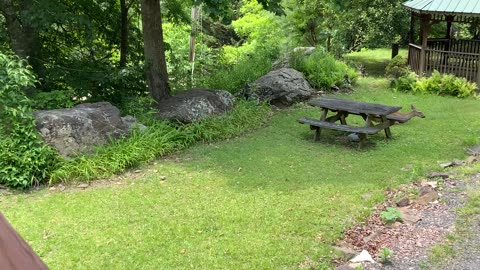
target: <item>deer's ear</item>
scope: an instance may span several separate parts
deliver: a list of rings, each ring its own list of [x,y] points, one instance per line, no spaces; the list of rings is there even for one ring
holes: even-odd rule
[[[416,107],[412,104],[411,103],[411,108],[412,110],[416,110]]]

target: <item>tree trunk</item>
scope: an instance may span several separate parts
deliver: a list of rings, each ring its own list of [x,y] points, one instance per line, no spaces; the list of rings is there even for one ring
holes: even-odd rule
[[[120,56],[120,60],[119,64],[120,68],[124,68],[126,66],[127,62],[128,48],[129,44],[128,41],[129,37],[128,20],[128,8],[126,4],[126,0],[120,0],[121,12],[121,23]]]
[[[19,56],[27,59],[41,82],[45,75],[45,69],[41,57],[41,44],[39,36],[39,30],[23,20],[21,14],[29,11],[32,7],[32,2],[29,0],[9,1],[5,0],[0,0],[0,10],[4,17],[5,18],[6,30],[9,37],[12,50]]]
[[[141,7],[142,23],[144,43],[145,64],[146,74],[149,91],[153,99],[159,102],[171,96],[170,89],[168,83],[168,78],[165,55],[165,51],[163,39],[163,34],[161,14],[160,4],[159,0],[141,0]]]

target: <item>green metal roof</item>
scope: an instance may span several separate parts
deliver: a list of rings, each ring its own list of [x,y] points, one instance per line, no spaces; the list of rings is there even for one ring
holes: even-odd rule
[[[431,14],[451,15],[470,16],[480,17],[480,0],[410,0],[403,3],[406,8],[416,13]]]

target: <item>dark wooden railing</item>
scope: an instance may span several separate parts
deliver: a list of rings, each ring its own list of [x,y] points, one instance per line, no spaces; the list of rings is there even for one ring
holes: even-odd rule
[[[463,77],[470,81],[477,82],[478,72],[478,66],[480,62],[480,54],[466,53],[450,51],[426,49],[425,66],[425,73],[429,75],[435,70],[437,70],[441,73],[453,74],[459,77]]]
[[[448,51],[451,51],[467,53],[480,53],[480,40],[468,40],[462,39],[458,40],[454,39],[429,39],[427,43],[428,49]]]
[[[413,71],[418,74],[423,73],[420,69],[420,61],[421,47],[413,44],[409,44],[408,64],[412,70]]]
[[[421,63],[422,47],[414,44],[409,44],[409,53],[408,62],[413,71],[419,74],[424,74],[428,76],[435,70],[437,70],[441,73],[453,74],[459,77],[463,77],[470,81],[475,82],[480,85],[480,71],[479,67],[480,63],[480,40],[429,39],[427,43],[427,48],[425,51],[425,63],[422,71],[420,61]]]

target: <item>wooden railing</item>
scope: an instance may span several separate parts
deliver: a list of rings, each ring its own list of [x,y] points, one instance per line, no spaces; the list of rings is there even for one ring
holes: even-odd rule
[[[418,74],[422,73],[424,72],[420,70],[420,63],[421,47],[413,44],[409,44],[408,64],[412,70],[413,71]]]
[[[420,62],[422,53],[422,47],[414,44],[409,44],[409,54],[408,61],[409,65],[414,72],[420,75],[420,74],[431,75],[434,70],[438,70],[441,74],[453,74],[459,77],[463,77],[470,81],[475,82],[480,85],[480,71],[479,67],[480,63],[480,41],[467,41],[461,40],[459,41],[443,39],[428,40],[428,47],[425,51],[425,62],[422,70]],[[460,51],[455,51],[456,48]],[[470,52],[463,52],[465,51],[472,51]]]
[[[453,74],[459,77],[463,77],[470,81],[477,82],[478,76],[478,66],[480,62],[480,54],[458,52],[450,51],[438,50],[426,49],[425,66],[425,74],[430,75],[434,70],[438,70],[441,73]]]
[[[480,54],[480,40],[471,40],[459,39],[461,40],[453,39],[429,39],[427,43],[428,50],[429,49],[447,51],[452,51],[466,53],[473,53]]]

